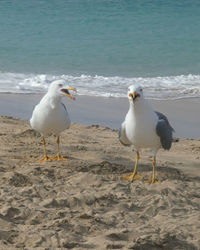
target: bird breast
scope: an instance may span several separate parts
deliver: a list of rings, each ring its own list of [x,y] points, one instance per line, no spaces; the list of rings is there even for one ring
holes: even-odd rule
[[[44,135],[52,133],[56,135],[58,135],[63,131],[68,128],[69,128],[71,122],[67,111],[63,105],[61,103],[54,108],[53,108],[48,105],[42,105],[42,103],[41,103],[36,106],[31,119],[31,125],[34,129],[38,131]]]
[[[160,146],[160,140],[156,133],[156,126],[158,119],[154,114],[155,113],[150,111],[137,113],[133,112],[133,110],[129,110],[129,112],[128,112],[125,120],[126,124],[126,133],[127,137],[133,144],[137,149],[144,148],[159,148]]]

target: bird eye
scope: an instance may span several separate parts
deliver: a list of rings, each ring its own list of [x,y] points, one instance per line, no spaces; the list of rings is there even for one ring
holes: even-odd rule
[[[140,92],[142,92],[142,89],[140,89]]]
[[[60,84],[57,86],[61,87],[64,85]]]

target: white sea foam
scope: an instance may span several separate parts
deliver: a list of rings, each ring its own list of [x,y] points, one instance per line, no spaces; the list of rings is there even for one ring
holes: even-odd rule
[[[76,87],[79,95],[89,95],[109,97],[125,97],[127,90],[128,86],[135,84],[139,84],[145,88],[145,94],[147,98],[160,99],[175,99],[191,97],[200,97],[200,75],[184,75],[176,76],[160,77],[144,78],[146,77],[128,78],[115,76],[115,77],[94,76],[86,75],[75,76],[67,75],[62,75],[58,76],[41,74],[38,75],[0,72],[0,92],[17,93],[35,93],[46,92],[49,85],[53,80],[60,79],[65,79],[68,84]]]

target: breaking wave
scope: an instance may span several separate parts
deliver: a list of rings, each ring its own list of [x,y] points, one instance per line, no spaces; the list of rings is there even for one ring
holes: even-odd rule
[[[147,98],[158,99],[175,99],[191,97],[200,97],[200,75],[183,75],[177,76],[155,77],[137,77],[133,78],[114,76],[114,77],[83,75],[78,76],[66,75],[55,75],[37,74],[39,75],[31,74],[24,74],[16,73],[0,72],[0,92],[9,93],[36,93],[45,92],[52,81],[59,79],[64,79],[68,84],[76,87],[79,95],[84,95],[108,97],[125,97],[126,95],[128,86],[138,84],[145,88],[145,95]]]

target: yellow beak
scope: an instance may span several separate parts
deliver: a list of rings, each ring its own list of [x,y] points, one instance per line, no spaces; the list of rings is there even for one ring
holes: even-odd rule
[[[75,100],[75,97],[70,94],[69,91],[70,90],[76,92],[77,92],[76,88],[70,86],[69,88],[64,89],[60,90],[65,93],[65,95],[73,100]]]
[[[132,98],[133,103],[136,101],[137,97],[140,97],[140,94],[139,94],[134,91],[132,92],[134,93],[130,93],[129,96],[130,97]]]

